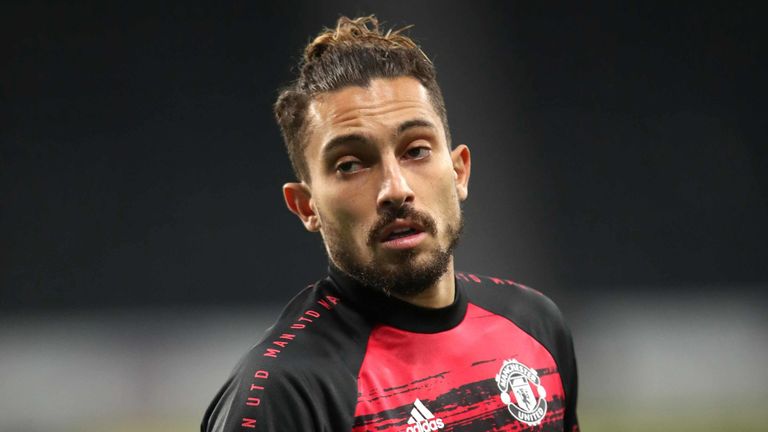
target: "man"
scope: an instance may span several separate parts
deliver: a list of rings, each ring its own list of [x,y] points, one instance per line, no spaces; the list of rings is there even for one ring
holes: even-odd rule
[[[467,145],[451,147],[446,112],[433,65],[413,41],[399,32],[382,33],[375,18],[340,18],[336,29],[324,31],[307,47],[298,79],[278,97],[275,110],[298,181],[283,186],[285,203],[309,231],[321,233],[330,262],[328,276],[296,295],[260,342],[244,358],[208,408],[202,426],[202,431],[365,431],[418,432],[444,430],[466,431],[579,430],[576,415],[576,367],[570,335],[556,306],[541,294],[507,279],[454,272],[452,253],[462,228],[461,201],[467,199],[471,160]]]

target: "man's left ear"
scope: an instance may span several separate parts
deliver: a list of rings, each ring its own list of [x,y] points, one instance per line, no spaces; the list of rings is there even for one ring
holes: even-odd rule
[[[465,144],[461,144],[451,151],[451,157],[453,165],[454,175],[456,188],[459,199],[463,201],[468,197],[468,185],[471,169],[471,157],[469,148]]]

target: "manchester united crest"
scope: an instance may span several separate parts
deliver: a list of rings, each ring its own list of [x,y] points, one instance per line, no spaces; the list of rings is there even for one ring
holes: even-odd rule
[[[536,370],[528,367],[515,359],[505,360],[499,372],[495,378],[499,389],[502,402],[506,404],[513,417],[522,422],[529,425],[539,425],[547,413],[546,391],[543,386]]]

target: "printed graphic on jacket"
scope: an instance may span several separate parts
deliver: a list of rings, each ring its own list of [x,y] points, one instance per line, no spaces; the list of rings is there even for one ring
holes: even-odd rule
[[[465,318],[459,326],[438,334],[417,334],[386,326],[375,328],[370,336],[367,351],[358,379],[358,398],[353,431],[416,432],[437,430],[437,421],[413,427],[411,420],[440,418],[441,430],[477,430],[518,431],[523,426],[558,426],[562,430],[563,408],[563,386],[554,359],[542,345],[510,321],[470,303]],[[397,345],[397,354],[390,350]]]

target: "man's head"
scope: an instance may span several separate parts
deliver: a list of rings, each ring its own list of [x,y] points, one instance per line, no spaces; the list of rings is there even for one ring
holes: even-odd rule
[[[412,40],[396,32],[381,33],[374,17],[352,20],[341,18],[336,29],[325,31],[307,47],[299,78],[292,86],[282,92],[274,108],[299,182],[284,185],[285,203],[302,221],[309,231],[321,231],[330,260],[338,267],[364,283],[403,296],[418,294],[445,273],[452,261],[452,252],[461,231],[462,221],[459,203],[466,198],[470,167],[469,151],[464,144],[451,150],[445,109],[432,64]]]
[[[304,153],[307,143],[308,129],[312,126],[307,122],[308,106],[315,96],[350,86],[367,86],[373,78],[390,78],[410,76],[416,79],[427,89],[430,101],[442,121],[448,144],[450,145],[450,137],[445,106],[442,94],[436,80],[436,72],[433,64],[413,40],[401,33],[404,29],[382,33],[376,17],[371,16],[352,19],[345,17],[340,18],[335,29],[327,29],[319,34],[305,49],[298,77],[292,84],[281,92],[275,105],[275,114],[283,136],[294,171],[299,180],[310,182],[311,178]]]

